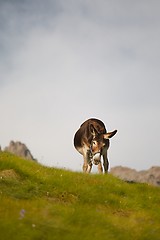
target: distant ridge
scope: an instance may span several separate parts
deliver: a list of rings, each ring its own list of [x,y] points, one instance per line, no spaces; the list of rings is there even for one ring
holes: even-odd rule
[[[136,171],[135,169],[128,168],[126,167],[119,166],[111,168],[110,173],[115,176],[119,178],[128,182],[133,182],[146,183],[151,184],[156,186],[160,186],[160,167],[158,166],[154,166],[147,170],[140,171]]]
[[[34,158],[30,151],[25,144],[20,142],[21,141],[13,142],[15,141],[11,141],[9,145],[10,146],[5,147],[4,150],[4,151],[9,152],[18,156],[24,158],[28,160],[34,160],[35,162],[36,158],[35,160]]]

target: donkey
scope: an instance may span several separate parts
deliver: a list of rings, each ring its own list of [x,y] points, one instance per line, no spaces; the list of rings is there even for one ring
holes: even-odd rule
[[[107,156],[107,151],[110,145],[109,138],[112,138],[117,132],[117,130],[112,131],[107,133],[104,123],[100,120],[93,118],[87,120],[83,123],[75,134],[74,137],[74,146],[79,153],[83,155],[84,161],[83,168],[83,172],[85,172],[90,173],[92,168],[92,164],[98,165],[98,172],[102,174],[103,170],[101,162],[101,156],[103,156],[103,162],[104,172],[107,173],[108,171],[109,164]]]

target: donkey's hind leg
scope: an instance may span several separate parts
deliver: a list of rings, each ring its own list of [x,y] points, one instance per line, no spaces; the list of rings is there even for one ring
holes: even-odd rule
[[[98,165],[98,171],[99,173],[103,173],[103,170],[101,160]]]

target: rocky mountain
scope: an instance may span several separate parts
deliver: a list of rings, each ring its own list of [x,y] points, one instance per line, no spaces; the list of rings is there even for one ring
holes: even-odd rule
[[[156,186],[160,186],[160,167],[151,167],[150,169],[141,171],[137,171],[134,169],[126,168],[128,167],[116,166],[118,167],[111,168],[110,173],[115,176],[120,178],[121,179],[131,183],[134,182],[146,183],[151,184]]]
[[[5,147],[4,151],[6,151],[14,154],[21,157],[26,159],[29,160],[35,160],[30,151],[25,144],[18,141],[17,142],[11,141],[9,145],[10,146]]]

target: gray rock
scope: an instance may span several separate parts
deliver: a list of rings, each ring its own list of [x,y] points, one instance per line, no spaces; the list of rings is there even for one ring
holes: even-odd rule
[[[146,183],[151,184],[156,186],[160,186],[160,167],[151,167],[150,169],[141,171],[137,171],[134,169],[126,168],[128,167],[116,166],[118,167],[111,168],[110,173],[115,176],[118,177],[123,180],[129,182],[135,182]]]
[[[30,151],[25,144],[22,143],[18,141],[17,142],[11,141],[8,147],[4,147],[6,148],[3,150],[14,154],[23,158],[30,160],[35,160],[32,155]]]

